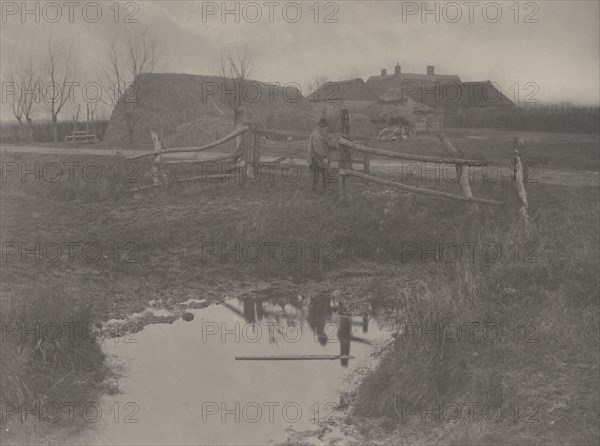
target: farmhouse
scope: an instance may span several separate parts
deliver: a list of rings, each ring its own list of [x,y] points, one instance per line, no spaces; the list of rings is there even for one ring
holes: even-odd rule
[[[462,88],[460,105],[457,111],[458,126],[464,126],[478,121],[485,117],[495,115],[509,108],[517,107],[514,103],[500,91],[494,83],[489,80],[480,82],[462,82]]]
[[[429,125],[437,122],[435,115],[439,113],[434,109],[425,104],[419,103],[411,98],[401,98],[400,94],[393,94],[387,93],[382,96],[380,100],[370,105],[361,112],[369,117],[378,132],[386,127],[396,125],[401,125],[408,129],[413,129],[418,132],[434,130]]]
[[[462,82],[457,75],[435,74],[435,66],[428,66],[425,74],[403,73],[400,64],[396,63],[393,74],[388,74],[386,69],[381,69],[381,75],[368,77],[367,85],[375,94],[381,98],[387,95],[400,95],[403,99],[410,98],[417,102],[428,105],[439,113],[428,116],[427,123],[428,128],[433,129],[463,125],[468,123],[468,115],[475,113],[492,112],[500,107],[514,106],[511,100],[502,94],[491,81],[477,82]]]

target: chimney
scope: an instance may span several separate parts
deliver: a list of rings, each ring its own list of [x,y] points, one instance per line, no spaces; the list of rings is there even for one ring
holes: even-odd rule
[[[398,62],[397,61],[397,65],[395,67],[394,72],[395,76],[399,76],[401,73],[401,68]]]
[[[433,75],[435,74],[434,70],[434,66],[427,66],[427,74],[429,75]]]
[[[387,74],[387,69],[383,68],[381,70],[381,76],[386,76]]]

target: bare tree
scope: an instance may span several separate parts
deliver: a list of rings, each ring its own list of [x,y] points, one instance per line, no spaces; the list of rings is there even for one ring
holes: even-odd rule
[[[129,33],[125,38],[113,37],[106,48],[106,59],[108,68],[102,68],[103,85],[106,93],[107,102],[115,104],[124,96],[137,77],[143,74],[153,72],[159,61],[161,52],[156,39],[148,36],[147,29],[140,32]]]
[[[10,99],[11,110],[12,110],[14,116],[18,122],[19,127],[18,140],[19,143],[22,143],[23,108],[23,104],[21,90],[21,86],[18,77],[18,75],[12,70],[5,73],[7,84],[12,86],[13,92]]]
[[[45,70],[46,84],[44,87],[45,96],[44,101],[49,112],[53,123],[53,140],[56,145],[58,142],[58,133],[57,129],[58,115],[71,97],[72,100],[73,88],[79,76],[79,71],[77,59],[71,48],[53,46],[52,40],[50,40],[48,46],[48,51],[45,62]]]
[[[21,91],[24,96],[23,99],[23,112],[28,124],[28,141],[33,143],[33,114],[39,99],[39,76],[40,74],[33,63],[33,57],[30,57],[29,63],[23,68],[21,79]]]
[[[244,98],[245,88],[248,83],[253,67],[253,59],[251,53],[246,49],[238,49],[227,53],[221,48],[218,66],[218,74],[223,80],[221,87],[221,96],[232,111],[234,127],[238,126],[244,102]]]
[[[6,72],[5,77],[8,83],[12,84],[13,94],[10,98],[10,103],[12,111],[19,124],[19,129],[18,142],[22,144],[23,138],[23,121],[26,120],[29,128],[29,142],[32,142],[32,117],[34,106],[37,102],[39,98],[39,94],[38,75],[33,63],[33,57],[30,57],[29,63],[20,63],[16,69]]]
[[[135,125],[137,121],[137,113],[143,98],[140,97],[139,90],[135,83],[139,76],[153,72],[159,61],[161,53],[157,40],[148,35],[147,30],[135,33],[131,33],[123,39],[113,38],[107,46],[106,54],[107,68],[101,68],[101,83],[104,89],[105,104],[113,106],[122,100],[124,113],[123,118],[127,131],[129,144],[133,144]]]

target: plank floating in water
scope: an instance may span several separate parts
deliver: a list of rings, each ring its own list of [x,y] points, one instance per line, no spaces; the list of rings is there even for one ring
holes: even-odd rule
[[[271,356],[236,356],[235,359],[238,360],[324,360],[347,359],[355,359],[355,356],[339,355],[273,355]]]

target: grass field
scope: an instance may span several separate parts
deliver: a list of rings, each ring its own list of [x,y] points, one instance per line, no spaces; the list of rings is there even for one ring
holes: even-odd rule
[[[137,199],[128,192],[130,178],[147,181],[148,164],[141,164],[131,177],[124,158],[2,154],[2,163],[51,164],[68,162],[94,165],[103,175],[96,181],[84,180],[78,167],[72,180],[47,181],[49,169],[37,182],[32,174],[23,181],[12,175],[0,184],[2,255],[2,322],[75,320],[83,324],[121,317],[144,308],[148,301],[161,298],[167,308],[200,292],[210,301],[220,301],[226,293],[253,294],[269,287],[284,293],[315,295],[339,291],[346,311],[362,311],[366,308],[401,315],[395,324],[396,338],[379,354],[379,363],[350,398],[349,420],[360,427],[366,440],[390,444],[593,444],[598,442],[598,340],[599,190],[589,186],[572,187],[529,184],[531,227],[526,231],[517,219],[516,202],[510,181],[474,184],[474,195],[506,201],[500,209],[484,208],[470,216],[465,205],[456,202],[398,192],[385,192],[379,186],[356,183],[352,201],[340,204],[334,182],[329,194],[313,194],[306,169],[300,181],[273,180],[241,185],[234,181],[178,186]],[[82,340],[64,345],[32,344],[13,338],[1,347],[2,362],[13,366],[2,370],[2,400],[26,404],[61,399],[82,400],[109,390],[103,356],[96,343]],[[560,169],[598,170],[598,137],[579,135],[559,136],[531,134],[527,148],[527,160]],[[448,135],[467,157],[492,159],[509,165],[513,134],[478,131]],[[237,262],[210,252],[223,244],[267,243],[296,244],[309,253],[290,263],[281,257]],[[496,420],[459,418],[458,422],[429,418],[422,424],[418,405],[447,407],[468,402],[493,403],[509,415]],[[410,331],[416,328],[467,326],[474,323],[515,331],[494,341],[488,333],[452,343],[443,335],[424,339]],[[67,425],[2,424],[12,441],[40,442],[56,437],[62,428],[81,428],[77,422]],[[458,261],[425,253],[429,249],[469,243],[474,247],[474,257],[462,255]],[[423,137],[398,148],[409,152],[440,155],[433,137]],[[101,252],[75,249],[70,259],[66,246],[101,247]],[[426,185],[459,193],[457,184]],[[498,259],[487,250],[491,245],[503,253]],[[324,249],[315,257],[314,246]],[[11,381],[19,369],[19,382]],[[57,245],[63,252],[56,260]]]
[[[541,168],[595,171],[600,170],[600,156],[598,144],[598,137],[594,135],[570,134],[558,134],[538,132],[516,131],[503,131],[496,129],[444,129],[444,133],[449,137],[455,146],[463,151],[466,158],[490,160],[505,165],[510,165],[514,153],[512,143],[514,137],[520,137],[524,139],[526,145],[525,152],[527,161],[536,164]],[[444,154],[439,142],[434,134],[422,134],[415,138],[399,142],[370,141],[368,145],[394,151],[409,153],[416,153],[431,156],[439,156]],[[304,156],[304,147],[295,149],[285,148],[274,150],[268,148],[263,152],[268,155],[281,156],[294,155],[298,157]]]

